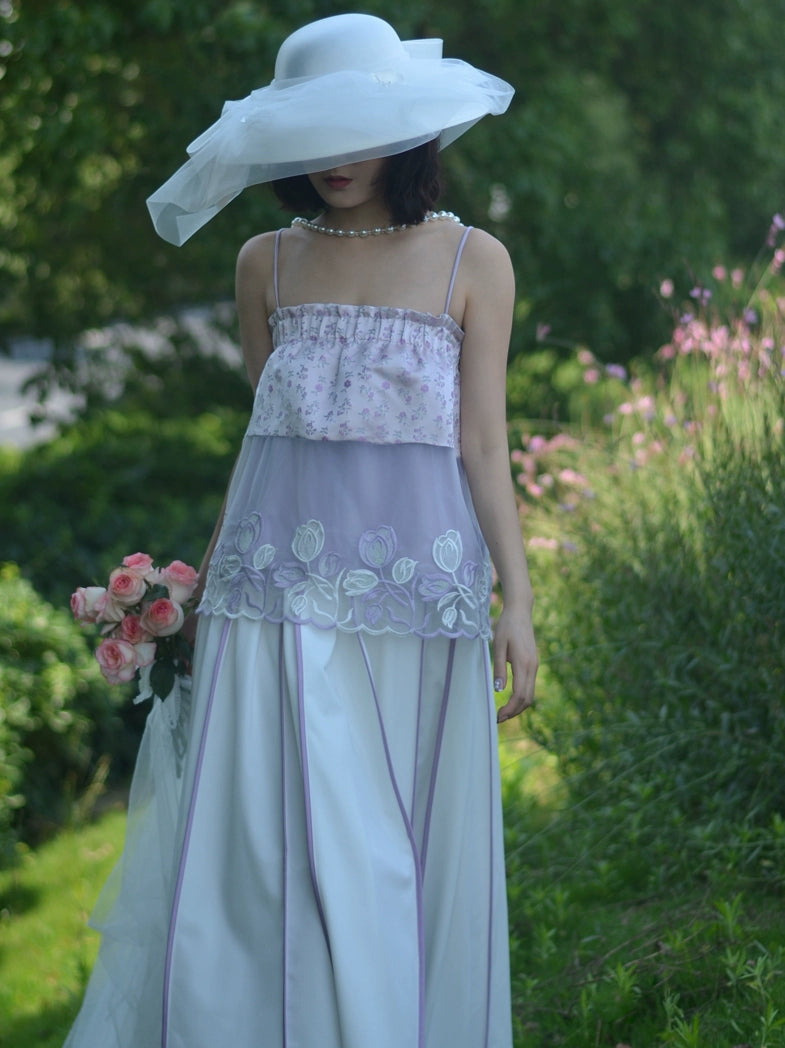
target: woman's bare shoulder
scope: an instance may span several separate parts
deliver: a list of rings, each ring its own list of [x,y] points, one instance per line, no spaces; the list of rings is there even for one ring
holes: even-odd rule
[[[245,242],[238,253],[237,262],[238,271],[244,270],[265,271],[271,269],[273,260],[276,232],[272,231],[256,235]]]
[[[464,257],[468,266],[473,269],[485,270],[489,267],[503,271],[512,270],[512,265],[509,253],[504,244],[494,236],[483,229],[478,227],[472,227],[464,248]]]

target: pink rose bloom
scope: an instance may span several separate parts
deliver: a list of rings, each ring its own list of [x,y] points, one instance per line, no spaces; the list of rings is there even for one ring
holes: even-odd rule
[[[136,575],[141,578],[146,578],[152,570],[153,562],[152,558],[144,553],[138,552],[124,558],[122,563],[129,574]]]
[[[141,668],[149,665],[154,661],[156,652],[156,646],[155,642],[143,642],[134,645],[134,649],[136,666]]]
[[[113,600],[118,604],[125,606],[130,606],[140,602],[147,590],[145,579],[123,568],[117,568],[110,574],[108,590]]]
[[[125,640],[105,639],[99,646],[95,653],[102,672],[107,681],[112,684],[127,682],[133,678],[137,668],[135,648]]]
[[[192,595],[197,583],[197,573],[195,569],[179,560],[175,560],[166,568],[162,571],[160,581],[168,587],[171,599],[180,604],[184,604]]]
[[[130,614],[125,616],[120,625],[120,635],[123,640],[135,645],[144,643],[152,640],[152,634],[144,627],[140,616]]]
[[[126,610],[116,602],[108,591],[104,591],[102,595],[97,598],[95,605],[96,621],[101,622],[117,623],[122,621],[126,614]]]
[[[182,607],[177,603],[167,598],[159,598],[147,606],[142,617],[142,626],[155,636],[167,636],[177,633],[182,626],[184,619],[184,613]]]
[[[83,624],[94,623],[98,621],[98,613],[97,609],[99,602],[107,592],[104,587],[80,587],[72,594],[70,605],[75,619]]]

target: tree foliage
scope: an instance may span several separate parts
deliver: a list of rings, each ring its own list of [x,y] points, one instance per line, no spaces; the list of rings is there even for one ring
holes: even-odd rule
[[[785,73],[778,44],[785,11],[784,0],[723,0],[693,6],[662,0],[563,0],[558,6],[527,0],[457,0],[448,6],[432,0],[400,0],[391,15],[388,4],[369,0],[364,9],[392,19],[403,37],[441,35],[448,55],[459,55],[510,80],[519,91],[507,117],[485,121],[445,153],[449,206],[501,235],[513,254],[521,297],[514,351],[531,345],[536,324],[549,324],[560,339],[583,340],[601,355],[623,356],[652,347],[663,333],[652,288],[662,277],[748,252],[782,200],[785,137],[777,131],[785,101]],[[324,0],[144,0],[130,6],[119,0],[0,0],[0,324],[5,332],[52,336],[64,347],[82,330],[120,316],[136,318],[186,303],[230,297],[235,253],[246,236],[282,221],[265,189],[247,191],[180,250],[156,239],[143,201],[185,158],[185,145],[218,116],[223,99],[240,97],[269,80],[278,46],[293,26],[355,6]]]

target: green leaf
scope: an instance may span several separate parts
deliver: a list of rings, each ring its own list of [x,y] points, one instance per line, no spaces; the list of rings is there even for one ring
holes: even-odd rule
[[[154,692],[161,700],[165,700],[171,692],[174,685],[175,677],[175,671],[173,663],[167,659],[165,660],[156,660],[153,665],[151,670],[150,679],[151,686]]]

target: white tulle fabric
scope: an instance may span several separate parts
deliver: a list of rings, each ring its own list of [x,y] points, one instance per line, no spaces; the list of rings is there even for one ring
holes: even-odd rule
[[[258,1048],[507,1048],[511,1047],[508,952],[495,726],[486,645],[465,639],[375,638],[284,623],[279,625],[213,616],[201,620],[193,695],[174,734],[158,705],[150,716],[134,781],[125,856],[99,903],[94,920],[104,936],[99,959],[67,1048]],[[187,738],[184,761],[179,759],[178,731]]]
[[[322,20],[322,24],[338,21],[338,46],[331,47],[329,39],[315,41],[302,65],[311,75],[299,75],[297,62],[277,62],[275,80],[240,100],[226,101],[219,119],[188,146],[189,160],[146,200],[156,230],[163,239],[180,246],[246,187],[271,180],[323,170],[343,164],[396,154],[437,138],[443,149],[486,115],[506,112],[514,92],[510,84],[459,59],[441,59],[440,40],[400,42],[390,26],[381,49],[375,36],[381,20],[355,14]],[[348,56],[342,19],[359,19],[362,27],[371,22],[369,46],[362,48],[362,33]],[[330,54],[338,55],[345,68],[330,67]]]

